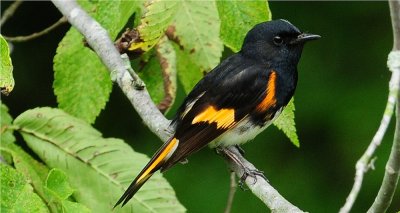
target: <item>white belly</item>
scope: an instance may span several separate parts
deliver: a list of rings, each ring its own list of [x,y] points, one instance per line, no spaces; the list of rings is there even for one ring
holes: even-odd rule
[[[220,146],[226,147],[228,146],[239,145],[247,142],[253,139],[260,133],[266,129],[280,114],[282,110],[282,109],[275,113],[275,115],[273,119],[267,122],[264,126],[260,127],[261,126],[254,125],[250,122],[249,118],[246,118],[240,122],[232,130],[228,131],[220,136],[208,145],[212,148],[214,148]]]

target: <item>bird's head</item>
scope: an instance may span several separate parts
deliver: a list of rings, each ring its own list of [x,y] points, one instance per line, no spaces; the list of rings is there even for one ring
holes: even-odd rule
[[[256,25],[247,33],[242,46],[241,53],[246,56],[254,59],[264,61],[270,63],[281,63],[284,61],[297,65],[304,45],[307,41],[319,39],[319,35],[303,33],[296,27],[288,21],[281,19],[275,20],[261,23]]]

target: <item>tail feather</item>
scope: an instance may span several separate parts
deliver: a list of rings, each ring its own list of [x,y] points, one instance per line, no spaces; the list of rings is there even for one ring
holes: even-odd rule
[[[128,188],[114,206],[114,208],[122,203],[123,207],[134,195],[144,184],[154,173],[160,169],[166,160],[173,154],[177,147],[179,142],[176,138],[172,138],[165,143],[156,153],[142,170],[139,174],[132,182]]]

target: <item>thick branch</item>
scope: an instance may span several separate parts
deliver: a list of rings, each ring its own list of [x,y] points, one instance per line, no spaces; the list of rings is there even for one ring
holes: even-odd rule
[[[390,205],[396,189],[398,183],[400,172],[400,102],[400,59],[400,0],[395,1],[389,1],[393,30],[394,41],[393,45],[393,49],[389,56],[388,62],[388,66],[393,76],[397,76],[397,81],[391,82],[393,84],[391,87],[393,91],[393,96],[397,94],[396,121],[396,126],[393,143],[389,159],[386,165],[385,174],[380,189],[376,198],[373,204],[368,211],[369,213],[376,212],[386,212]]]
[[[363,156],[359,159],[356,165],[356,172],[354,184],[351,191],[348,196],[345,204],[340,211],[342,213],[346,213],[350,211],[359,193],[363,181],[364,175],[369,169],[371,160],[377,148],[381,143],[384,135],[387,129],[394,111],[395,104],[398,99],[400,80],[400,44],[399,40],[400,32],[400,16],[398,12],[400,9],[400,5],[399,0],[392,0],[394,1],[389,1],[391,10],[392,21],[394,37],[394,46],[393,51],[389,54],[388,61],[389,70],[393,72],[389,84],[389,95],[385,111],[378,130]],[[396,134],[391,153],[390,158],[386,167],[386,171],[384,180],[377,198],[370,210],[376,206],[375,202],[384,203],[388,206],[390,204],[396,185],[393,183],[397,183],[400,164],[399,161],[400,156],[399,149],[398,131],[399,125],[396,126]],[[391,175],[390,180],[386,180],[386,176]],[[399,115],[397,112],[397,123],[399,119]],[[392,161],[396,163],[395,167],[393,167]],[[374,212],[385,212],[384,210],[382,211],[371,211]],[[397,167],[397,173],[393,170]],[[392,185],[385,183],[389,181]],[[396,178],[396,181],[392,180]]]
[[[156,135],[165,142],[171,135],[167,130],[170,122],[159,111],[152,101],[146,89],[142,88],[142,84],[140,79],[131,69],[130,65],[125,63],[111,41],[106,30],[104,29],[85,12],[79,6],[75,1],[65,1],[53,0],[53,2],[60,11],[77,30],[82,33],[93,50],[98,54],[102,61],[111,72],[113,80],[116,81],[144,122]],[[285,200],[268,182],[261,178],[257,178],[256,183],[252,178],[247,178],[246,183],[250,190],[265,203],[274,212],[299,212],[298,208],[294,206]],[[250,163],[238,152],[236,148],[231,146],[232,152],[236,153],[236,157],[250,170],[256,170],[256,168]],[[232,160],[227,162],[239,177],[243,176],[243,169]]]

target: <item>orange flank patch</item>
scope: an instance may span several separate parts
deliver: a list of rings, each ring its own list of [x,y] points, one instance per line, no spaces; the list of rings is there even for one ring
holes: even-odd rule
[[[137,183],[138,183],[143,179],[145,179],[147,175],[149,175],[156,166],[168,156],[171,152],[172,151],[174,151],[178,141],[176,138],[173,138],[165,148],[161,152],[159,155],[151,164],[142,175],[138,178]]]
[[[275,96],[276,90],[276,81],[277,75],[275,71],[272,71],[269,76],[268,83],[268,85],[266,89],[266,95],[264,99],[257,105],[256,110],[256,111],[263,112],[267,111],[268,109],[276,104],[276,100]]]
[[[195,124],[200,122],[215,123],[217,124],[217,128],[228,128],[232,125],[235,124],[235,113],[234,109],[223,109],[217,110],[212,106],[210,106],[207,108],[193,119],[192,124]]]

